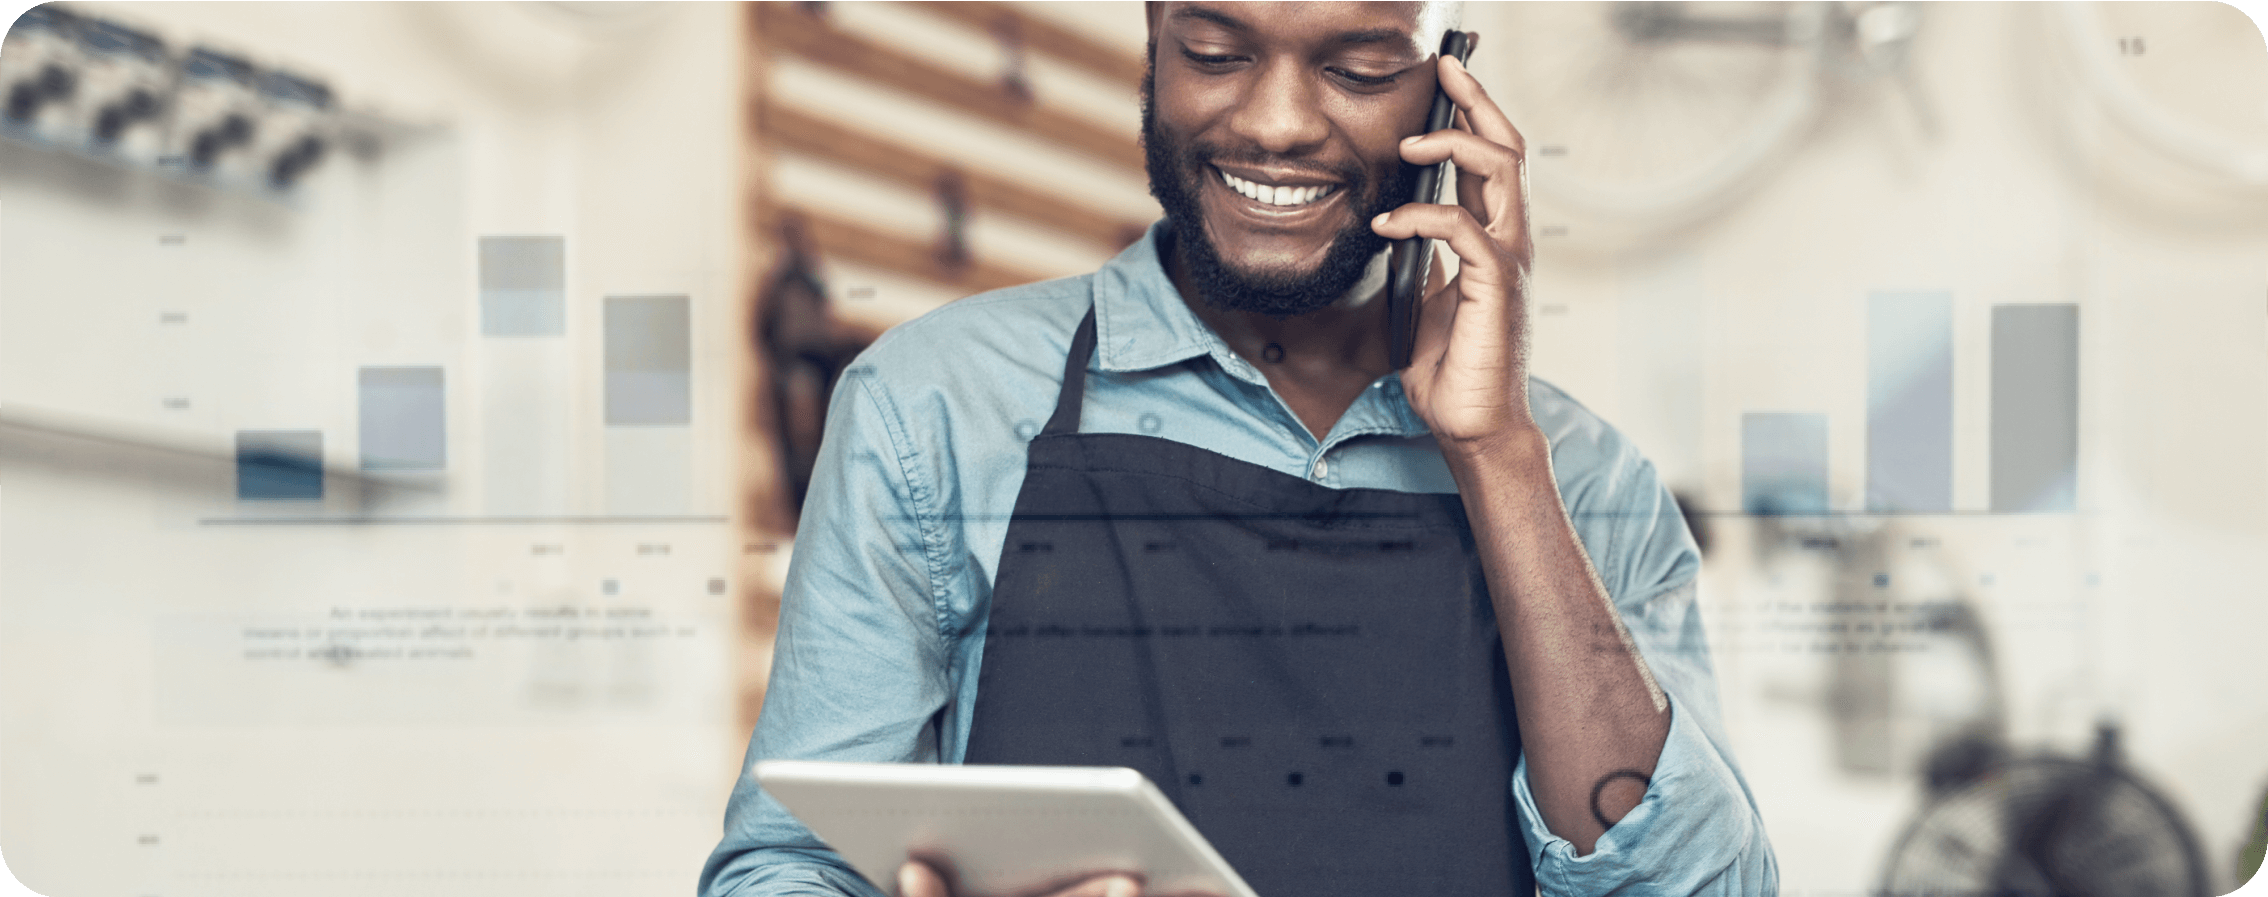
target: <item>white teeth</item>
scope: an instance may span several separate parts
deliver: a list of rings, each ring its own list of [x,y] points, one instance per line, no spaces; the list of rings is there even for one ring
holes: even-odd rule
[[[1326,185],[1302,187],[1260,185],[1222,172],[1224,183],[1237,193],[1265,204],[1279,206],[1298,206],[1314,202],[1331,192],[1332,188]]]

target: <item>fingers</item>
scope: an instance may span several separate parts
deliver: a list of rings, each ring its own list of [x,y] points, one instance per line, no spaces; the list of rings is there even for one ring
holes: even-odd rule
[[[1431,371],[1439,366],[1447,351],[1454,322],[1460,305],[1455,291],[1440,294],[1430,291],[1420,305],[1417,331],[1413,345],[1410,367],[1422,373]],[[1412,385],[1405,382],[1405,389]]]
[[[917,860],[909,860],[900,866],[897,875],[897,897],[954,897],[952,890],[938,870],[927,863]],[[1045,897],[1139,897],[1142,883],[1133,876],[1121,872],[1088,877],[1066,888],[1049,892]]]
[[[1456,164],[1457,203],[1471,210],[1501,236],[1510,237],[1509,225],[1525,220],[1523,158],[1510,148],[1468,132],[1446,130],[1406,139],[1400,147],[1404,160],[1417,165],[1432,165],[1448,159]]]
[[[1486,90],[1462,63],[1451,56],[1443,56],[1437,69],[1437,76],[1443,90],[1464,114],[1472,133],[1510,148],[1515,152],[1524,155],[1524,137],[1487,94]]]
[[[1087,879],[1068,889],[1056,892],[1049,897],[1139,897],[1141,884],[1133,877],[1123,874],[1108,874]]]
[[[1456,200],[1457,204],[1466,208],[1476,210],[1485,216],[1489,210],[1484,192],[1485,186],[1489,183],[1488,179],[1478,176],[1459,176],[1454,178]],[[1470,131],[1470,127],[1461,111],[1454,117],[1458,130]]]
[[[1525,229],[1516,227],[1502,239],[1487,232],[1465,207],[1411,203],[1375,217],[1372,222],[1373,231],[1389,239],[1404,239],[1417,236],[1443,240],[1458,257],[1460,277],[1477,284],[1508,286],[1513,282],[1509,265],[1525,263],[1527,251]]]
[[[1422,374],[1447,363],[1476,363],[1471,359],[1495,357],[1508,350],[1519,311],[1520,266],[1526,264],[1522,246],[1507,247],[1483,231],[1467,210],[1453,206],[1410,204],[1373,220],[1373,229],[1392,240],[1417,235],[1444,240],[1459,257],[1459,273],[1446,290],[1430,294],[1422,302],[1410,366]],[[1474,334],[1462,349],[1453,349],[1452,330]],[[1476,353],[1463,362],[1454,362],[1452,352]]]
[[[1512,227],[1525,225],[1524,137],[1488,96],[1479,81],[1453,56],[1442,56],[1436,73],[1442,88],[1458,106],[1454,127],[1406,139],[1400,148],[1403,159],[1411,164],[1430,165],[1449,159],[1457,164],[1456,195],[1458,204],[1468,208],[1502,238],[1513,239]]]

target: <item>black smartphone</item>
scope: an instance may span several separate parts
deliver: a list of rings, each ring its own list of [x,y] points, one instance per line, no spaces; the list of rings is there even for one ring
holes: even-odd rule
[[[1390,272],[1387,300],[1389,324],[1389,359],[1392,369],[1401,370],[1409,365],[1414,348],[1420,301],[1432,260],[1433,240],[1422,237],[1394,241],[1394,263]],[[1437,203],[1448,162],[1421,167],[1416,171],[1410,203]],[[1451,127],[1455,104],[1438,86],[1423,133],[1429,133]],[[1444,35],[1440,48],[1441,57],[1455,56],[1462,63],[1469,58],[1471,47],[1468,33],[1451,29]]]

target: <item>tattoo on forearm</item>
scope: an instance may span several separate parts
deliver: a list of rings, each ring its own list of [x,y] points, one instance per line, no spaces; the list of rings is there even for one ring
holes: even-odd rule
[[[1615,822],[1607,818],[1600,806],[1599,802],[1605,788],[1614,781],[1627,778],[1637,780],[1642,786],[1650,788],[1651,780],[1650,775],[1633,768],[1625,768],[1612,771],[1596,781],[1590,797],[1590,807],[1595,820],[1604,828],[1611,828]]]

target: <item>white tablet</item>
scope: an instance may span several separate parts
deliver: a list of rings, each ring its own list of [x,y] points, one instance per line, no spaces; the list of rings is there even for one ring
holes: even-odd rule
[[[1016,894],[1090,872],[1127,871],[1141,874],[1148,895],[1203,891],[1227,897],[1258,897],[1148,779],[1134,769],[1092,767],[971,766],[779,760],[758,762],[753,772],[761,786],[870,881],[892,894],[897,870],[910,855],[947,857],[966,893]]]

